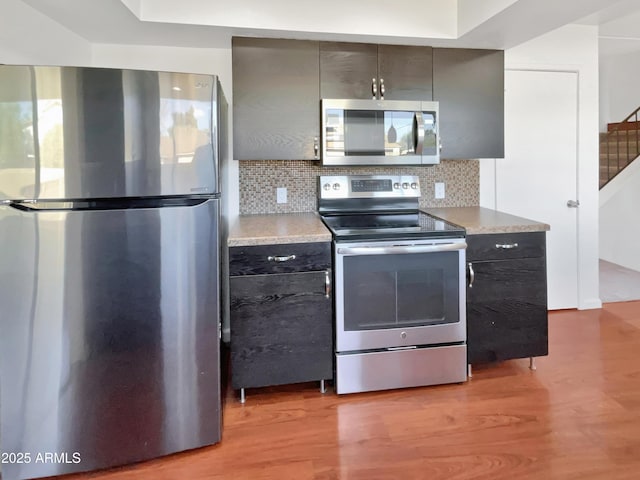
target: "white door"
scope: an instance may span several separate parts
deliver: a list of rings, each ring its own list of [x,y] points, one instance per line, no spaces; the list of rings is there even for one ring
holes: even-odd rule
[[[550,224],[551,229],[547,234],[547,255],[548,301],[549,309],[575,308],[578,304],[578,264],[577,209],[566,206],[569,200],[577,200],[578,73],[520,70],[505,71],[505,159],[496,160],[496,208],[501,211]]]

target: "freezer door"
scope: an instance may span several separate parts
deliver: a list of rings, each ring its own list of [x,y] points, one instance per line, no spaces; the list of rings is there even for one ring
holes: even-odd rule
[[[162,196],[219,193],[217,136],[220,127],[217,113],[218,83],[215,76],[177,73],[96,68],[15,66],[0,66],[0,199],[67,199]]]
[[[3,463],[1,472],[4,480],[49,476],[126,464],[219,442],[221,425],[219,347],[219,257],[217,239],[219,200],[207,200],[195,206],[92,211],[27,211],[0,206],[0,244],[3,250],[0,260],[0,367],[1,453],[28,456],[30,461]]]

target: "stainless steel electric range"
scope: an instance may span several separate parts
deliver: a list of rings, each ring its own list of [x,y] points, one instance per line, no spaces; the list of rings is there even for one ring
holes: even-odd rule
[[[459,382],[467,380],[465,269],[465,229],[419,211],[420,184],[418,176],[374,175],[370,176],[320,176],[318,184],[318,209],[322,219],[333,235],[336,341],[336,390],[338,394]]]

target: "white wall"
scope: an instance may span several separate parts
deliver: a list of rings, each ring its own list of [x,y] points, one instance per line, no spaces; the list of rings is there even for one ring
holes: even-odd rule
[[[640,250],[637,239],[640,234],[640,217],[637,206],[640,205],[640,162],[636,161],[617,176],[605,187],[600,192],[599,238],[600,244],[600,258],[636,270],[640,271]],[[601,58],[600,75],[600,131],[606,131],[607,123],[619,122],[625,118],[640,105],[640,91],[637,80],[640,76],[640,45],[627,46],[621,53],[610,53]],[[615,45],[625,41],[613,39],[605,39],[607,51],[616,52]]]
[[[598,66],[598,27],[578,25],[568,25],[511,49],[505,51],[505,69],[525,69],[559,71],[577,71],[579,78],[578,161],[577,188],[580,205],[578,212],[578,309],[600,308],[601,304],[599,299],[598,236],[599,197],[598,188],[598,85],[599,81]],[[487,160],[481,164],[480,174],[481,202],[483,206],[491,207],[495,206],[495,198],[491,194],[491,185],[495,185],[495,161]],[[544,149],[553,149],[553,145],[544,144]],[[502,178],[498,181],[510,181]],[[542,147],[540,154],[544,154]]]
[[[463,35],[510,6],[516,2],[516,0],[485,0],[481,3],[476,0],[458,0],[458,36]]]
[[[600,131],[605,132],[607,123],[620,122],[640,106],[640,88],[638,88],[638,78],[640,78],[640,44],[638,51],[619,55],[612,55],[601,58],[600,69]]]
[[[638,207],[640,203],[640,161],[636,160],[616,177],[600,191],[600,215],[599,219],[600,237],[600,258],[635,270],[640,271],[640,244],[638,240],[640,236],[640,215]]]
[[[19,0],[2,0],[0,19],[0,63],[13,64],[73,65],[87,65],[91,60],[91,48],[88,42]]]
[[[232,152],[232,82],[231,37],[228,38],[228,46],[221,48],[191,48],[133,45],[97,44],[93,45],[93,56],[92,65],[98,67],[128,68],[214,74],[219,76],[221,84],[229,105],[229,135],[228,139],[230,156]],[[228,183],[225,187],[227,192],[228,218],[232,221],[238,215],[239,205],[238,162],[232,160],[229,165],[229,176]]]

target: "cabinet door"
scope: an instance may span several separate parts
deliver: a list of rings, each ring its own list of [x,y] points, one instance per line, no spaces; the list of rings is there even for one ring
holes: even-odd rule
[[[384,83],[385,91],[384,98],[390,100],[413,100],[428,101],[432,100],[432,66],[433,60],[431,47],[388,45],[378,45],[378,69],[379,81]]]
[[[504,157],[504,52],[500,50],[433,48],[433,97],[439,104],[442,148],[441,157],[447,159],[500,158]]]
[[[327,271],[287,274],[256,275],[230,278],[231,317],[231,366],[232,384],[234,389],[304,382],[332,378],[333,340],[331,296],[327,296],[325,284]]]
[[[320,42],[320,98],[347,99],[373,99],[372,81],[378,77],[377,51],[377,45],[373,44],[333,42]]]
[[[233,114],[234,158],[241,160],[276,159],[315,159],[314,138],[319,138],[320,107],[318,98],[319,80],[318,42],[309,41],[233,37],[232,44],[233,83]]]
[[[546,270],[545,257],[534,258],[473,262],[474,279],[472,288],[467,288],[467,342],[469,363],[475,363],[546,355],[548,351],[547,321]]]

